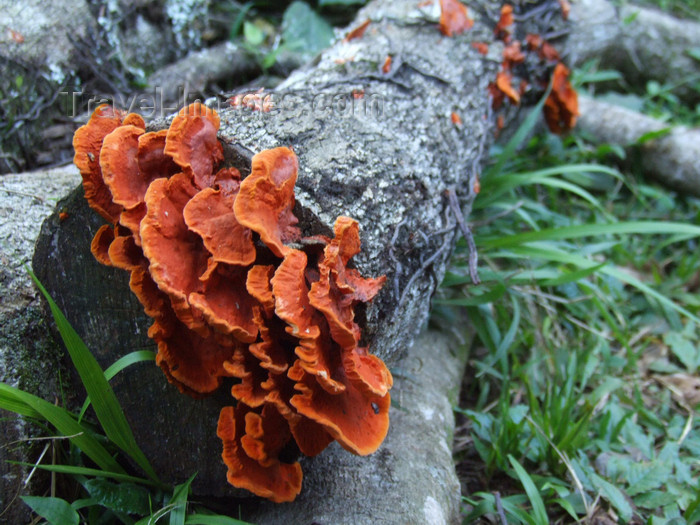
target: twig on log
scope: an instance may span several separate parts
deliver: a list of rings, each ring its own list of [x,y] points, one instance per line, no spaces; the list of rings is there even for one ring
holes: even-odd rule
[[[468,250],[468,257],[469,271],[472,283],[476,285],[480,283],[477,267],[478,265],[478,254],[470,227],[465,223],[461,208],[455,192],[453,188],[447,190],[449,204],[458,225],[467,244]]]

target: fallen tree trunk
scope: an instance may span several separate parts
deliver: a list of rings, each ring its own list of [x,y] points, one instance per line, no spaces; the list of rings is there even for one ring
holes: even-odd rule
[[[688,53],[700,47],[700,23],[679,19],[655,9],[629,4],[617,5],[606,0],[580,0],[572,3],[570,19],[571,23],[569,37],[566,44],[568,62],[579,64],[591,59],[599,60],[602,68],[619,70],[630,85],[643,85],[648,79],[673,86],[673,92],[692,103],[700,100],[700,92],[692,88],[688,80],[697,83],[700,74],[698,60]]]
[[[667,186],[682,192],[700,196],[700,130],[679,126],[671,128],[666,124],[658,120],[631,110],[586,97],[579,97],[581,115],[578,126],[580,130],[589,133],[602,142],[621,145],[629,150],[633,148],[638,149],[641,160],[641,168],[646,175],[655,179]],[[656,132],[661,132],[658,137],[638,143],[644,136]]]
[[[492,136],[487,85],[495,76],[499,64],[487,61],[471,46],[472,39],[488,40],[493,32],[485,23],[461,39],[441,37],[435,22],[411,1],[374,2],[360,13],[358,20],[372,20],[363,38],[335,44],[312,66],[295,73],[273,93],[274,108],[268,113],[241,108],[222,109],[220,135],[228,162],[246,168],[252,152],[283,145],[292,146],[300,159],[296,211],[305,234],[329,233],[337,215],[347,215],[359,220],[363,251],[354,262],[364,276],[387,275],[387,285],[361,316],[364,337],[372,352],[386,360],[397,376],[390,436],[374,456],[357,458],[335,446],[307,462],[305,487],[298,501],[278,508],[262,505],[254,516],[255,522],[278,522],[280,513],[328,522],[417,522],[429,516],[434,523],[457,521],[459,489],[449,452],[454,425],[450,413],[465,360],[464,354],[454,358],[451,347],[432,336],[413,349],[423,367],[413,371],[404,358],[428,316],[431,295],[441,280],[457,234],[458,221],[447,193],[452,192],[466,201],[474,197],[472,183]],[[150,344],[144,335],[149,324],[127,287],[127,273],[98,265],[89,252],[89,241],[102,220],[89,210],[78,192],[61,205],[73,220],[45,222],[34,259],[35,271],[104,367],[125,353]],[[181,482],[198,470],[193,488],[197,496],[245,496],[227,485],[215,423],[220,407],[234,404],[227,387],[208,399],[194,400],[179,394],[153,366],[140,365],[117,377],[113,383],[139,443],[161,477],[168,482]],[[348,509],[348,500],[362,493],[368,498],[363,507]],[[325,499],[338,502],[332,509],[318,499],[321,489]],[[470,125],[458,126],[451,119],[452,112]],[[389,72],[380,70],[389,55],[393,58]],[[257,508],[256,500],[249,500],[243,508]]]
[[[333,447],[305,463],[306,483],[297,502],[274,507],[257,499],[237,500],[255,522],[272,523],[285,519],[339,523],[457,522],[456,491],[449,451],[435,449],[448,442],[454,426],[448,411],[465,361],[465,354],[454,355],[449,344],[430,335],[411,345],[428,317],[430,298],[443,276],[457,233],[457,218],[447,194],[454,193],[467,207],[474,197],[473,183],[494,134],[487,88],[500,66],[499,43],[486,59],[471,44],[476,41],[493,42],[492,21],[478,14],[474,28],[464,36],[445,38],[437,30],[435,12],[411,0],[373,2],[360,12],[353,28],[368,19],[372,22],[362,38],[338,42],[310,66],[295,73],[273,92],[274,109],[268,113],[233,107],[220,112],[227,161],[245,168],[253,152],[282,145],[293,146],[299,158],[300,171],[297,189],[298,213],[305,233],[328,233],[337,215],[348,215],[360,221],[363,249],[355,264],[364,276],[387,275],[386,287],[361,317],[369,348],[389,363],[397,378],[390,434],[378,453],[361,459]],[[55,218],[45,223],[33,262],[36,272],[105,368],[123,354],[149,344],[144,334],[149,323],[128,290],[126,273],[97,265],[89,251],[89,242],[100,223],[76,194],[61,205],[76,220],[60,223]],[[114,385],[141,446],[164,481],[182,483],[194,470],[200,472],[193,486],[196,495],[244,497],[227,486],[214,426],[220,407],[233,404],[226,387],[210,398],[196,401],[179,394],[153,366],[140,365],[115,378]],[[410,359],[419,359],[423,366],[411,373]],[[529,32],[537,32],[538,16],[528,22]],[[497,14],[500,4],[493,2],[484,12]],[[465,124],[455,124],[453,113]]]

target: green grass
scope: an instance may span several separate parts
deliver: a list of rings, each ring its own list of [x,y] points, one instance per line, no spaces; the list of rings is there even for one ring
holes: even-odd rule
[[[173,487],[161,482],[135,440],[124,414],[108,381],[134,364],[155,359],[152,351],[138,351],[124,356],[103,372],[93,356],[36,277],[29,273],[47,300],[66,348],[88,394],[81,412],[75,413],[4,383],[0,383],[0,408],[22,415],[42,428],[53,428],[48,431],[65,439],[53,440],[55,462],[44,462],[45,454],[41,454],[36,463],[26,466],[51,472],[53,476],[63,476],[63,482],[58,484],[65,494],[53,495],[57,484],[54,478],[50,496],[22,496],[22,500],[40,517],[53,525],[71,525],[81,523],[148,525],[167,519],[170,525],[245,525],[243,521],[211,512],[200,504],[189,501],[190,487],[196,472],[184,483]],[[89,404],[93,407],[98,422],[90,422],[83,418]],[[135,472],[127,458],[131,459],[138,468]]]
[[[564,139],[548,135],[535,136],[517,155],[513,143],[493,151],[493,163],[485,169],[471,219],[480,259],[481,285],[470,285],[466,242],[459,245],[437,301],[466,308],[478,333],[460,405],[455,408],[462,422],[456,438],[456,458],[462,465],[464,523],[500,521],[499,514],[512,523],[571,523],[605,517],[623,522],[650,523],[696,523],[700,518],[700,428],[697,403],[700,384],[700,299],[699,200],[675,194],[601,162],[620,150],[613,146],[592,146],[576,134]]]

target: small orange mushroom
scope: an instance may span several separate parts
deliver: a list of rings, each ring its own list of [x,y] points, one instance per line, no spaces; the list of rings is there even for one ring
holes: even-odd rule
[[[344,448],[358,455],[366,455],[376,451],[386,436],[389,423],[390,396],[370,396],[347,377],[345,370],[341,367],[336,373],[346,388],[343,392],[335,395],[330,394],[310,375],[304,376],[300,382],[296,383],[295,388],[299,393],[291,399],[291,403],[300,414],[322,425]]]
[[[185,173],[191,176],[196,187],[201,189],[212,186],[215,166],[223,159],[223,147],[216,137],[220,122],[219,118],[215,111],[199,103],[195,103],[182,109],[172,122],[166,136],[166,142],[164,150]]]
[[[489,47],[487,43],[483,42],[472,42],[472,47],[476,49],[479,53],[483,55],[487,55],[489,50]]]
[[[562,19],[567,20],[569,16],[571,8],[571,6],[568,0],[559,0],[559,3],[561,8],[562,14]]]
[[[550,93],[546,100],[543,109],[546,121],[550,130],[555,133],[562,133],[574,128],[578,114],[578,100],[576,91],[573,88],[569,80],[569,70],[562,63],[558,63],[555,68],[552,79],[552,88]]]
[[[447,37],[451,37],[456,34],[459,34],[473,27],[474,21],[469,18],[467,8],[458,0],[440,0],[441,14],[439,26],[440,32]]]
[[[111,266],[111,261],[108,253],[110,244],[114,241],[115,237],[114,229],[110,225],[106,224],[99,228],[92,241],[91,246],[91,252],[97,261],[104,265]]]
[[[254,342],[259,332],[253,318],[252,309],[256,306],[256,302],[240,284],[245,280],[246,269],[220,264],[208,275],[200,291],[194,291],[190,293],[187,299],[192,309],[200,313],[206,321],[207,325],[218,332],[231,335],[238,341],[248,343]]]
[[[367,29],[371,22],[368,18],[367,20],[349,32],[344,39],[345,42],[362,37]]]
[[[210,188],[205,188],[194,196],[183,209],[184,219],[190,231],[197,233],[203,240],[204,245],[211,255],[213,261],[232,265],[247,266],[255,262],[256,254],[252,239],[252,234],[251,230],[242,226],[237,220],[233,210],[235,194],[226,194],[221,191]]]
[[[291,250],[284,243],[298,240],[301,236],[301,232],[296,226],[298,219],[291,213],[294,206],[294,188],[297,176],[298,162],[292,149],[281,147],[259,153],[252,158],[252,172],[242,183],[234,204],[234,212],[239,223],[259,234],[262,241],[277,257],[283,257]]]
[[[75,151],[74,162],[82,176],[85,196],[90,206],[109,222],[116,223],[121,210],[121,206],[113,202],[111,194],[102,176],[102,171],[99,161],[101,148],[105,137],[114,130],[121,125],[123,114],[105,104],[98,107],[93,113],[87,124],[76,130],[73,139],[73,146]]]
[[[503,51],[504,65],[509,68],[513,65],[521,63],[525,61],[525,56],[521,49],[521,45],[519,41],[513,41],[505,47]]]
[[[206,271],[210,254],[206,250],[200,237],[188,229],[183,216],[184,208],[197,191],[189,176],[183,173],[169,179],[161,178],[155,180],[150,184],[145,197],[147,212],[141,223],[140,233],[143,252],[149,261],[149,272],[160,289],[170,297],[174,309],[179,319],[193,330],[197,330],[204,337],[208,331],[205,322],[198,313],[192,311],[188,299],[190,294],[202,290],[203,284],[200,278]]]
[[[226,407],[221,410],[217,432],[223,443],[223,452],[222,457],[228,468],[227,478],[232,485],[247,489],[256,494],[278,503],[293,501],[301,490],[302,472],[299,463],[288,464],[270,458],[268,453],[263,466],[258,459],[252,458],[247,454],[242,442],[246,425],[246,415],[253,413],[251,408],[240,402],[236,407]],[[263,455],[258,451],[258,457]]]
[[[512,77],[510,73],[504,71],[500,71],[497,75],[496,81],[496,85],[499,90],[503,93],[516,105],[520,103],[520,96],[518,92],[512,87]]]
[[[383,64],[381,69],[383,74],[387,74],[391,71],[392,67],[392,59],[391,55],[387,55],[387,56]]]
[[[510,39],[510,35],[512,32],[514,22],[513,11],[513,7],[507,4],[502,6],[499,20],[494,29],[494,33],[498,39],[504,40],[507,43]]]
[[[149,331],[149,336],[158,343],[158,351],[156,358],[156,364],[161,367],[166,377],[184,393],[197,397],[208,394],[219,388],[223,377],[231,375],[225,368],[224,363],[232,359],[235,347],[228,343],[223,344],[212,337],[202,337],[179,320],[172,310],[168,311],[166,305],[166,313],[159,312],[160,318],[156,320]]]

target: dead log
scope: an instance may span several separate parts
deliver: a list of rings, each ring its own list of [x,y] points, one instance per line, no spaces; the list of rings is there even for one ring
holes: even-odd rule
[[[642,171],[647,175],[680,192],[700,196],[700,130],[678,126],[671,128],[665,123],[637,112],[587,97],[579,97],[581,115],[578,125],[581,131],[589,133],[602,142],[621,145],[628,150],[637,149],[640,155]],[[644,136],[664,130],[669,132],[639,143]]]
[[[475,27],[464,35],[448,39],[438,32],[436,6],[422,6],[414,0],[376,0],[361,11],[352,27],[371,20],[364,37],[336,43],[312,64],[294,74],[273,92],[273,108],[269,113],[240,108],[221,109],[221,137],[229,162],[245,168],[253,152],[282,145],[292,146],[299,157],[298,213],[305,233],[328,233],[337,215],[348,215],[360,221],[363,250],[355,264],[364,275],[387,275],[387,285],[361,318],[369,347],[390,364],[397,378],[390,436],[375,455],[359,459],[333,447],[305,464],[306,484],[297,502],[275,507],[254,498],[233,500],[237,494],[225,485],[219,444],[214,432],[219,407],[233,402],[225,389],[211,398],[195,401],[178,394],[156,368],[142,365],[116,378],[115,387],[140,444],[164,480],[177,484],[196,470],[195,495],[226,496],[232,514],[240,507],[255,522],[274,523],[283,520],[330,523],[458,522],[455,500],[458,491],[448,451],[439,450],[454,430],[448,407],[466,359],[462,352],[454,356],[449,346],[431,334],[411,346],[427,319],[432,295],[443,276],[457,233],[458,219],[447,195],[455,194],[467,208],[474,196],[473,183],[494,134],[487,88],[500,66],[500,57],[483,57],[471,44],[476,41],[493,43],[493,25],[501,3],[487,1],[475,14]],[[89,241],[101,221],[87,209],[78,192],[62,205],[80,219],[59,228],[55,218],[45,222],[34,259],[36,272],[105,367],[125,353],[149,344],[144,335],[149,322],[128,290],[126,273],[98,266],[89,253]],[[528,32],[548,33],[551,18],[534,16],[526,23]],[[412,372],[411,362],[417,355],[422,365]],[[456,113],[464,124],[455,124],[452,115]]]
[[[387,275],[387,285],[362,316],[365,338],[372,351],[387,361],[397,376],[392,413],[392,434],[374,456],[357,458],[334,446],[307,463],[304,493],[297,502],[276,508],[249,499],[242,508],[252,510],[256,523],[275,522],[283,514],[310,521],[341,523],[397,522],[457,522],[459,491],[449,451],[454,424],[449,410],[466,358],[454,357],[450,346],[430,335],[408,355],[409,348],[427,320],[431,296],[443,276],[458,230],[455,211],[449,204],[448,192],[453,192],[466,202],[474,196],[471,185],[492,136],[487,85],[495,77],[498,63],[484,61],[470,41],[492,39],[492,29],[486,22],[462,38],[443,38],[433,17],[411,1],[378,1],[361,11],[358,20],[372,20],[363,38],[335,44],[312,65],[295,73],[273,93],[274,107],[268,114],[243,108],[222,109],[220,136],[230,163],[246,164],[252,152],[282,145],[292,146],[299,157],[300,172],[297,187],[297,212],[305,233],[328,233],[338,214],[354,217],[361,223],[362,252],[355,264],[364,276]],[[101,222],[76,195],[61,205],[77,220],[69,222],[46,221],[33,261],[37,273],[104,367],[123,354],[150,344],[144,335],[149,324],[127,286],[127,273],[98,265],[89,252],[89,240]],[[115,379],[115,388],[140,443],[162,478],[178,483],[197,470],[196,495],[242,496],[227,486],[215,429],[219,408],[233,403],[226,387],[209,399],[193,400],[179,394],[154,366],[140,365]],[[348,509],[349,501],[363,494],[365,504]],[[456,112],[467,125],[457,126],[450,117]],[[392,67],[386,74],[380,68],[391,55]],[[337,505],[319,504],[319,495]],[[413,354],[414,364],[401,358]],[[231,502],[230,511],[235,514],[239,507]]]
[[[643,85],[648,79],[676,86],[672,91],[691,103],[700,101],[700,93],[688,84],[689,79],[697,83],[700,63],[688,53],[691,49],[700,47],[700,24],[694,21],[679,19],[655,9],[631,4],[618,5],[606,0],[580,0],[571,4],[570,33],[566,45],[569,63],[580,64],[591,59],[600,60],[601,67],[615,69],[621,72],[629,85]]]

